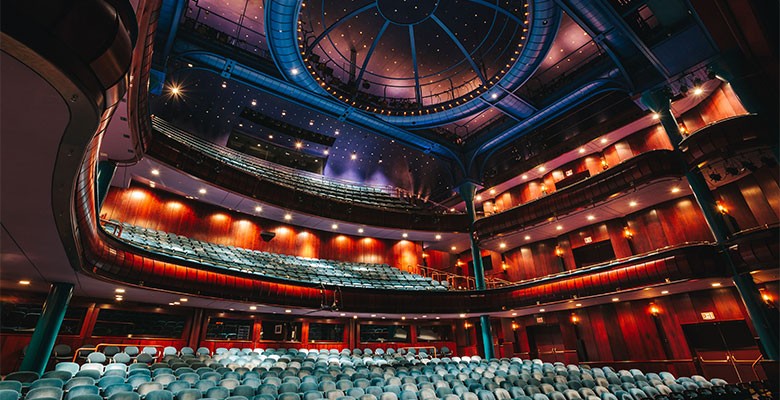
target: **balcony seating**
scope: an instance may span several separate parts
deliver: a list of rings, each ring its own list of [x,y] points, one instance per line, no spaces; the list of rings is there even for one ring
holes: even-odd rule
[[[203,157],[213,158],[231,167],[247,172],[277,185],[342,202],[359,204],[365,206],[399,210],[418,209],[427,209],[428,203],[418,202],[411,198],[401,198],[399,189],[367,185],[330,179],[323,176],[282,166],[259,159],[238,151],[221,146],[200,138],[180,129],[157,117],[152,117],[152,126],[156,133],[183,144]]]
[[[118,239],[136,247],[155,253],[216,268],[227,269],[274,279],[290,280],[300,282],[348,287],[396,290],[423,290],[446,291],[446,287],[437,281],[397,269],[385,264],[376,264],[327,260],[308,258],[264,252],[200,241],[170,233],[139,227],[116,221],[111,222],[122,227],[121,234]]]
[[[25,394],[24,399],[107,400],[195,400],[203,398],[243,400],[348,399],[469,400],[606,400],[611,399],[634,400],[653,399],[658,400],[706,398],[727,398],[732,399],[771,398],[774,394],[765,382],[730,384],[721,379],[707,379],[698,375],[678,378],[667,372],[645,373],[637,369],[616,371],[608,366],[602,368],[515,358],[486,360],[476,357],[432,358],[386,351],[369,355],[348,350],[284,349],[220,349],[216,352],[198,356],[169,354],[163,362],[150,366],[145,364],[117,365],[106,370],[124,372],[127,376],[111,376],[112,381],[121,382],[106,386],[79,377],[60,384],[65,390],[55,386],[24,390],[19,382],[6,379],[0,391],[1,400],[14,400]],[[173,365],[187,365],[174,369]]]

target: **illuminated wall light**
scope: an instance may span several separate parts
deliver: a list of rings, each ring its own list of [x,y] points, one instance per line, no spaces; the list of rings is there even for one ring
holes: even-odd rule
[[[406,318],[407,317],[403,316],[402,315],[401,320],[406,320]]]
[[[525,180],[526,179],[528,179],[528,176],[524,174],[524,175],[521,176],[521,178]]]
[[[494,189],[490,189],[489,193],[490,195],[494,195],[496,194],[496,190]]]
[[[516,321],[512,321],[511,326],[512,330],[514,331],[518,329],[519,329],[520,326],[519,325]]]
[[[460,314],[459,315],[460,318],[465,318],[466,316],[466,314],[464,313],[462,313]]]
[[[182,304],[178,301],[173,302],[174,305],[178,305]]]
[[[141,200],[147,197],[147,193],[141,190],[133,190],[131,193],[131,198],[134,200]]]
[[[300,73],[298,72],[300,72],[298,68],[292,68],[290,71],[290,73],[294,76],[298,74]]]
[[[767,293],[763,293],[762,296],[762,298],[765,302],[770,303],[772,301],[772,297],[768,294]]]
[[[158,176],[160,173],[161,172],[157,169],[152,169],[151,172],[152,175]]]
[[[580,322],[580,318],[575,314],[572,314],[570,318],[571,323],[576,325],[577,324]]]
[[[22,280],[18,281],[18,284],[20,285],[27,286],[25,285],[30,285],[31,283],[31,281],[27,280]]]
[[[582,304],[581,303],[577,303],[576,302],[575,307],[582,307]]]
[[[542,308],[538,310],[540,311],[538,312],[544,312],[547,310],[543,308]]]
[[[605,144],[609,141],[608,140],[607,138],[603,138],[599,141],[603,144]]]
[[[716,202],[716,207],[718,211],[719,212],[724,215],[728,214],[728,208],[719,201]]]
[[[626,239],[630,239],[629,240],[633,238],[633,233],[629,227],[627,226],[623,228],[623,235]]]
[[[564,255],[564,251],[560,246],[556,246],[554,251],[556,256],[559,257],[563,257]]]
[[[476,198],[477,201],[481,201],[482,200],[482,196],[481,195],[477,195]]]
[[[650,305],[648,309],[649,313],[654,316],[658,316],[659,315],[661,310],[660,309],[658,306],[653,303],[650,303]]]
[[[295,148],[298,149],[299,149],[303,147],[303,143],[301,142],[296,142],[295,144]]]
[[[353,319],[358,319],[358,316],[357,315],[353,315]]]

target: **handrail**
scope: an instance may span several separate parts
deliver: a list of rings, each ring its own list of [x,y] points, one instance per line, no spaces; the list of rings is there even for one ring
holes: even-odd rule
[[[427,266],[416,265],[416,274],[439,281],[447,281],[450,285],[449,290],[475,290],[476,288],[475,278],[468,276],[435,269]],[[485,277],[486,288],[491,289],[511,285],[513,282],[497,278],[493,278]]]
[[[406,350],[413,349],[417,350],[428,349],[433,349],[433,358],[437,358],[437,351],[435,346],[408,346],[406,347],[400,347],[399,350],[402,349]]]
[[[73,355],[72,362],[76,362],[80,356],[82,351],[89,351],[96,352],[103,348],[112,346],[121,348],[122,347],[127,347],[131,346],[138,347],[152,347],[165,349],[164,348],[168,346],[162,345],[149,344],[135,343],[100,343],[96,345],[91,347],[85,346],[80,347],[75,350]],[[162,351],[158,351],[153,358],[157,361],[158,356],[162,354]]]

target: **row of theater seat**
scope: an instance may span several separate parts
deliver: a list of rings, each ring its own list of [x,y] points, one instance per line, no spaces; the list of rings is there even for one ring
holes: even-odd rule
[[[406,272],[386,264],[376,264],[327,260],[277,254],[201,241],[175,234],[137,226],[117,221],[111,221],[112,224],[121,226],[121,233],[118,238],[132,245],[157,253],[181,259],[263,276],[312,283],[350,287],[399,290],[448,290],[448,283]]]
[[[353,202],[369,206],[402,210],[419,208],[423,206],[393,194],[388,189],[355,183],[340,182],[321,176],[313,176],[301,171],[296,171],[280,166],[274,165],[241,152],[220,146],[200,138],[174,126],[159,117],[152,117],[152,126],[156,131],[193,149],[207,156],[234,167],[248,172],[281,186],[345,202]]]
[[[609,367],[596,368],[515,358],[485,361],[477,357],[468,362],[442,358],[428,364],[411,364],[361,366],[357,367],[334,364],[319,364],[313,359],[275,364],[269,368],[262,366],[251,369],[243,367],[231,368],[217,364],[212,367],[172,367],[180,363],[204,363],[210,357],[168,355],[163,362],[150,365],[139,363],[88,364],[62,363],[40,378],[33,372],[10,373],[0,384],[0,400],[18,400],[23,393],[26,400],[194,400],[203,398],[221,400],[479,400],[674,400],[701,398],[720,398],[727,399],[770,398],[774,392],[766,384],[740,385],[729,384],[720,379],[708,380],[700,376],[676,378],[668,372],[646,373],[636,369],[616,371]]]

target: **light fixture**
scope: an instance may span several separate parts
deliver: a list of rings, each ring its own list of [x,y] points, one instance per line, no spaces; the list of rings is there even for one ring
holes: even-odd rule
[[[693,94],[697,96],[701,95],[704,91],[700,84],[702,84],[701,79],[697,78],[696,77],[693,81],[694,89]]]
[[[638,203],[635,201],[630,201],[629,204],[630,207],[636,207]]]
[[[602,144],[606,144],[608,141],[608,139],[607,138],[604,138],[600,139],[600,141]]]
[[[17,284],[22,285],[30,285],[31,282],[28,280],[21,280],[17,282],[19,283]]]
[[[595,220],[595,216],[591,215],[589,215],[586,217],[588,221],[592,221]]]
[[[205,188],[201,188],[200,190],[199,188],[199,193],[202,194],[206,194],[207,192]]]
[[[223,81],[221,85],[222,88],[226,88],[227,87],[227,83]]]
[[[633,233],[629,227],[627,226],[626,225],[623,229],[623,235],[626,239],[630,239],[629,240],[633,238]]]
[[[357,159],[357,155],[356,152],[353,152],[350,157],[352,159],[350,160],[355,160]]]
[[[611,301],[614,302],[618,302],[620,299],[616,297],[614,298],[612,298]]]
[[[770,303],[772,301],[772,297],[768,294],[767,293],[763,293],[762,295],[762,299],[767,303]]]
[[[268,137],[269,139],[273,139],[275,137],[271,134],[269,134]]]
[[[284,219],[289,221],[290,220],[292,219],[292,215],[288,213],[284,215]]]
[[[329,155],[329,150],[325,149],[323,152],[324,155]]]
[[[334,224],[331,225],[331,228],[335,230],[338,229],[338,225],[334,223]]]
[[[524,175],[521,176],[521,178],[525,180],[526,179],[528,179],[528,176],[524,174]]]
[[[353,319],[358,319],[358,316],[357,315],[353,315]]]
[[[115,293],[116,293],[120,294],[125,293],[125,289],[121,288],[117,288],[116,290],[115,288]]]
[[[358,231],[358,233],[363,233],[364,231],[364,229],[363,228],[359,228]]]
[[[524,240],[530,240],[531,238],[531,236],[530,235],[526,235],[524,238]]]
[[[506,243],[503,243],[503,242],[499,244],[499,247],[502,249],[506,248]]]
[[[490,195],[494,195],[496,192],[496,190],[494,189],[490,189],[489,193]]]
[[[372,319],[374,317],[376,317],[376,314],[371,314]]]
[[[402,237],[405,238],[409,237],[408,236],[408,233],[404,233],[406,232],[402,233]]]
[[[575,305],[576,307],[580,307],[583,305],[580,303],[576,303]]]
[[[542,166],[540,166],[539,168],[538,166],[538,171],[541,173],[546,171],[546,167]]]
[[[669,292],[668,290],[665,290],[661,291],[661,294],[668,294]]]
[[[406,320],[406,318],[407,317],[403,316],[402,315],[401,320]]]
[[[482,197],[481,195],[477,195],[475,199],[478,201],[482,201]]]
[[[340,313],[340,316],[346,316],[346,314],[344,313]]]
[[[581,147],[580,149],[579,147],[578,153],[582,154],[585,153],[586,149],[585,151],[585,148]]]
[[[719,201],[716,201],[716,207],[718,211],[719,212],[723,215],[727,215],[729,213],[728,208]]]
[[[251,306],[250,305],[249,310],[255,311],[253,310],[257,310],[257,306]]]
[[[457,247],[456,246],[452,246],[451,249],[453,251],[457,250]]]
[[[519,328],[519,324],[515,321],[512,321],[511,326],[512,330],[514,331],[518,329]]]
[[[116,296],[115,301],[119,302],[123,301],[123,298],[121,297],[117,297]]]
[[[285,309],[284,312],[287,313],[292,313],[292,310],[290,309]]]
[[[262,207],[260,206],[256,206],[255,208],[255,212],[262,212]]]
[[[441,239],[441,235],[439,234],[438,233],[435,237],[436,240],[440,240]]]
[[[710,285],[713,287],[721,287],[722,285],[721,283],[717,282],[713,283]]]
[[[562,225],[558,225],[557,227],[556,225],[556,230],[561,230],[563,229]]]
[[[517,316],[517,312],[514,312],[510,315],[514,316]]]
[[[564,254],[564,250],[559,246],[556,246],[554,251],[556,256],[562,258]]]
[[[303,143],[299,141],[295,143],[295,148],[299,149],[303,147]]]
[[[253,106],[256,106],[257,105],[257,101],[253,99],[251,102],[252,107]]]
[[[660,315],[660,309],[658,306],[651,302],[648,310],[651,315],[654,316],[658,316],[659,313]]]
[[[674,187],[671,189],[671,193],[676,193],[680,192],[680,188],[678,187]]]
[[[492,98],[490,99],[495,99],[493,100],[497,99],[498,95],[497,93],[492,93],[490,97]]]
[[[161,172],[157,169],[152,169],[151,172],[152,175],[158,176],[160,173]]]
[[[460,318],[465,318],[466,316],[466,314],[464,313],[462,313],[460,314],[459,315]]]
[[[570,318],[571,323],[575,325],[579,323],[580,319],[579,318],[576,314],[573,313]]]
[[[656,120],[660,119],[660,114],[656,113],[653,113],[652,115],[652,119],[655,120]]]
[[[173,304],[175,305],[179,305],[182,304],[178,301],[174,301]],[[121,300],[121,298],[116,299],[119,300]]]
[[[290,71],[290,73],[294,76],[298,74],[299,73],[299,69],[297,68],[292,68]]]

